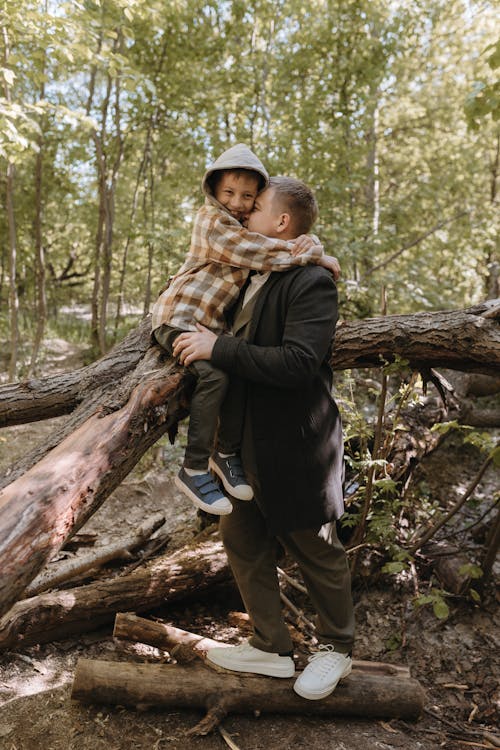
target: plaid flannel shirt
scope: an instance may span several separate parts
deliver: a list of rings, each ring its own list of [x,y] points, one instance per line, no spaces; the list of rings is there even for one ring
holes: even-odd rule
[[[285,271],[295,266],[318,262],[323,253],[323,246],[318,244],[295,258],[289,255],[294,241],[270,238],[247,230],[231,215],[208,202],[198,210],[194,223],[190,250],[182,267],[172,278],[167,288],[161,293],[152,310],[152,326],[153,330],[164,324],[185,330],[196,330],[195,323],[200,323],[219,335],[227,328],[223,312],[236,300],[251,270],[262,272],[269,271]]]

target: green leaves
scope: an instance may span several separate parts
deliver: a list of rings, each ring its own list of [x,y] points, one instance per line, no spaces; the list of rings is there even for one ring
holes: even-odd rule
[[[490,81],[484,79],[475,82],[470,93],[467,96],[464,104],[464,108],[469,127],[476,131],[480,129],[482,119],[491,114],[493,121],[500,121],[500,80]],[[488,52],[492,52],[486,58],[489,67],[493,72],[500,67],[500,39],[495,43],[488,45],[483,52],[483,56]]]
[[[447,619],[450,613],[449,608],[445,600],[447,593],[441,589],[432,588],[429,594],[418,596],[415,600],[415,606],[420,607],[430,604],[431,605],[435,616],[439,619]]]

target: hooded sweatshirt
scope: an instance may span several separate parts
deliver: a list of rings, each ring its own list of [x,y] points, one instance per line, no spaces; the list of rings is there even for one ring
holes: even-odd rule
[[[245,144],[237,144],[226,151],[208,168],[202,180],[202,189],[206,196],[205,203],[198,211],[194,220],[190,248],[184,263],[154,304],[152,312],[152,327],[153,331],[163,324],[184,330],[197,331],[195,323],[200,323],[220,335],[227,327],[224,313],[236,300],[251,270],[262,272],[287,270],[298,265],[317,262],[323,253],[322,245],[317,245],[294,258],[290,254],[294,241],[275,239],[247,230],[215,199],[208,179],[215,171],[242,168],[257,172],[263,179],[264,186],[269,185],[269,176],[261,162]]]

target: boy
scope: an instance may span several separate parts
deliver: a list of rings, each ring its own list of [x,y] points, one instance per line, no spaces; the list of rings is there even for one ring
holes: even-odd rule
[[[153,332],[158,343],[170,353],[177,337],[183,332],[196,330],[196,325],[201,323],[218,335],[226,330],[225,312],[237,298],[251,271],[284,271],[294,266],[320,262],[323,254],[322,246],[305,237],[297,243],[279,239],[273,239],[248,231],[240,223],[250,213],[259,192],[268,185],[269,177],[262,163],[244,144],[238,144],[222,154],[207,171],[202,181],[202,188],[206,196],[206,204],[199,209],[194,222],[190,250],[183,265],[154,305],[152,313]],[[193,366],[197,380],[191,403],[190,418],[184,464],[175,480],[178,487],[199,507],[208,512],[221,515],[231,512],[232,504],[215,483],[209,472],[210,468],[219,476],[227,492],[238,499],[251,500],[253,493],[245,478],[239,457],[234,451],[235,436],[219,434],[218,449],[212,457],[219,412],[228,384],[227,376],[206,362],[196,362]]]

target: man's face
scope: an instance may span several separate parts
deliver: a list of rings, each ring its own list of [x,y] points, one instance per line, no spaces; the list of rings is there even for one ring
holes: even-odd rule
[[[230,172],[224,172],[220,178],[215,188],[214,193],[216,200],[224,206],[233,217],[240,221],[249,214],[253,207],[258,191],[259,180],[257,175],[251,174],[238,174]]]
[[[250,214],[246,226],[248,230],[262,234],[269,237],[278,237],[277,228],[280,222],[280,212],[273,203],[274,194],[274,190],[271,186],[259,194],[255,201],[253,209]]]

